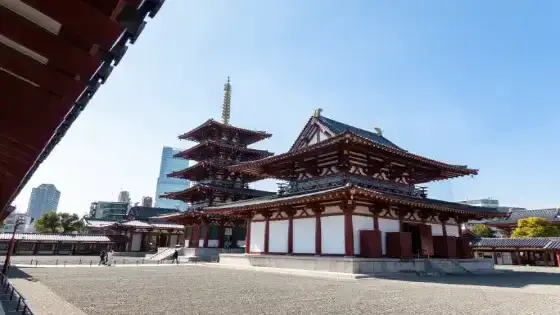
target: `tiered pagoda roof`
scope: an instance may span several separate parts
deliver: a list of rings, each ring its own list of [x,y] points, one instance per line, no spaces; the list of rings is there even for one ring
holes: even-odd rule
[[[174,157],[198,161],[198,163],[186,169],[167,174],[171,177],[187,179],[198,183],[191,187],[182,191],[166,193],[160,197],[178,200],[193,204],[193,209],[201,209],[209,205],[235,200],[266,196],[274,193],[252,189],[248,189],[248,183],[263,178],[259,176],[248,175],[228,170],[227,167],[238,163],[260,159],[273,155],[273,153],[263,150],[248,148],[248,145],[267,138],[272,135],[263,131],[254,131],[229,125],[230,100],[231,96],[231,86],[228,80],[223,91],[225,91],[222,117],[223,123],[211,119],[194,129],[178,137],[200,143],[175,155]]]

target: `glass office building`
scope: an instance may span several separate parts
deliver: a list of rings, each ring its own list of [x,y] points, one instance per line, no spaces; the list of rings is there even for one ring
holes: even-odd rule
[[[185,210],[187,206],[187,204],[181,201],[162,198],[159,197],[165,193],[181,191],[189,187],[191,183],[187,180],[172,178],[168,178],[167,174],[184,169],[189,167],[189,162],[190,161],[178,158],[174,158],[172,156],[182,151],[169,147],[163,147],[159,175],[157,182],[155,200],[155,207],[172,209]]]
[[[57,210],[60,197],[61,193],[53,184],[42,184],[37,187],[32,189],[31,195],[28,206],[27,213],[30,218],[37,220],[41,217],[41,215],[47,212],[52,211],[56,212]]]

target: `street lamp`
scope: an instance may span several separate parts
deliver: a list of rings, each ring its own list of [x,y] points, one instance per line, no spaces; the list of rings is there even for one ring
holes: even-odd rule
[[[18,227],[24,224],[25,224],[26,219],[21,217],[16,220],[8,248],[5,259],[2,271],[2,274],[6,274],[8,270],[8,268],[10,261],[11,255],[14,247],[15,239],[15,234],[17,230]],[[31,218],[30,222],[31,224],[34,220],[35,219]]]

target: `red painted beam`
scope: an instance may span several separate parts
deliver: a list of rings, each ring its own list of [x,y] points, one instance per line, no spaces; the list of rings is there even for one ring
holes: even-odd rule
[[[132,6],[136,8],[141,4],[142,0],[106,0],[102,1],[96,0],[82,0],[92,7],[98,10],[107,16],[111,16],[119,12],[114,11],[119,10],[119,6],[122,6],[123,3]]]
[[[91,75],[99,66],[101,61],[82,50],[73,46],[65,41],[62,37],[53,34],[23,17],[4,7],[0,6],[0,34],[39,54],[48,59],[48,64],[72,75],[77,75],[81,78],[87,80]]]
[[[9,104],[8,109],[13,108],[18,109],[33,108],[33,112],[49,111],[53,111],[66,114],[69,110],[73,103],[73,99],[62,98],[32,85],[4,71],[0,71],[0,96]]]
[[[60,34],[63,38],[65,33],[77,34],[91,46],[95,44],[108,51],[125,29],[119,24],[108,16],[81,1],[41,0],[22,0],[22,1],[62,24]],[[98,2],[103,3],[112,1],[103,0]]]
[[[27,79],[39,85],[41,89],[47,92],[51,92],[61,97],[65,97],[69,99],[76,99],[85,88],[85,83],[74,79],[31,58],[7,46],[0,44],[0,67]]]

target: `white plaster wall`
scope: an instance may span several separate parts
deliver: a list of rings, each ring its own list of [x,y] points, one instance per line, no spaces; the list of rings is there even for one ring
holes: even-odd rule
[[[250,251],[253,252],[263,252],[264,250],[264,240],[265,222],[251,222],[250,241]]]
[[[442,236],[443,234],[443,229],[441,224],[437,223],[429,223],[429,224],[431,227],[432,232],[432,236]]]
[[[386,233],[389,232],[400,232],[400,227],[399,222],[398,220],[394,220],[379,218],[378,220],[379,228],[382,233],[381,232],[382,240],[382,254],[386,256],[387,250],[387,240]]]
[[[321,239],[322,253],[325,254],[345,254],[344,221],[344,216],[333,216],[321,217],[321,229],[322,241]]]
[[[293,221],[293,253],[304,253],[311,254],[315,253],[315,233],[316,229],[315,218],[307,218],[303,219],[297,219]]]
[[[446,225],[446,231],[448,236],[452,236],[459,237],[459,230],[457,225]]]
[[[171,235],[170,238],[170,247],[174,247],[177,243],[178,239],[178,235]]]
[[[140,251],[141,247],[142,235],[141,233],[134,233],[132,236],[132,238],[130,250],[133,251]]]
[[[204,245],[204,239],[199,239],[199,243],[198,247],[203,247]]]
[[[353,231],[354,229],[353,234],[354,235],[353,239],[354,243],[354,254],[356,255],[360,254],[360,230],[373,230],[373,218],[371,217],[359,216],[354,215],[353,217],[352,215]]]
[[[269,232],[269,252],[274,253],[288,253],[288,228],[289,224],[288,220],[279,220],[277,221],[270,221],[269,226],[270,231]]]

